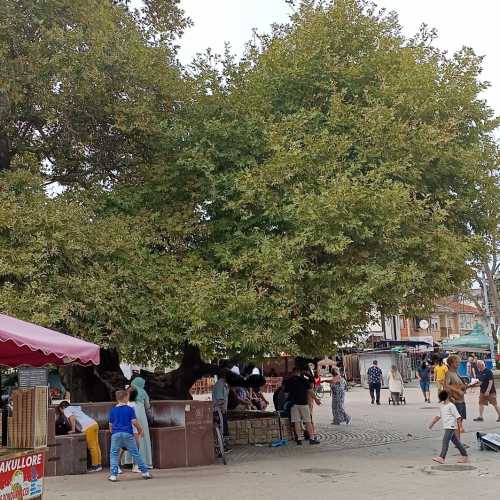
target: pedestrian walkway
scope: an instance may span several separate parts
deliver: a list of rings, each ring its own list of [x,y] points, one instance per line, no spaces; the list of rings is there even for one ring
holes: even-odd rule
[[[334,495],[359,500],[400,500],[401,495],[435,500],[437,492],[446,492],[445,496],[457,500],[465,500],[476,497],[479,490],[482,497],[496,494],[500,488],[500,458],[498,454],[478,451],[475,441],[475,430],[500,430],[493,411],[488,409],[483,423],[471,422],[477,414],[477,393],[468,396],[468,419],[464,440],[470,447],[471,467],[455,466],[458,455],[451,449],[448,465],[444,468],[433,463],[431,459],[440,449],[442,430],[429,431],[427,427],[432,417],[438,410],[438,403],[425,404],[420,393],[415,387],[406,390],[408,405],[395,407],[387,405],[387,390],[384,395],[381,406],[371,406],[367,390],[357,388],[348,392],[346,408],[353,418],[352,425],[333,426],[330,422],[330,400],[325,396],[322,406],[315,409],[315,418],[322,443],[318,446],[296,446],[293,442],[282,448],[256,447],[236,448],[229,456],[229,466],[218,465],[200,468],[153,471],[154,479],[148,482],[142,481],[134,474],[128,473],[116,484],[107,483],[105,473],[88,476],[71,476],[47,479],[47,499],[96,500],[136,500],[142,498],[185,498],[191,500],[247,500],[271,498],[278,500],[303,500],[307,498],[330,498]]]

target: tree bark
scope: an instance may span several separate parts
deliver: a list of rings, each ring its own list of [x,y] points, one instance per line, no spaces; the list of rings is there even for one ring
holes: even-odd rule
[[[113,401],[116,390],[124,388],[127,382],[119,366],[119,357],[116,350],[101,349],[100,354],[100,364],[96,366],[85,367],[77,365],[68,366],[61,370],[61,375],[62,381],[65,387],[70,393],[72,401],[81,402],[90,402]]]
[[[7,121],[10,113],[10,102],[8,96],[0,91],[0,172],[10,169],[11,161],[11,144],[4,125]]]
[[[79,402],[92,402],[113,401],[116,391],[124,388],[130,382],[123,374],[120,367],[119,355],[116,350],[101,349],[101,361],[98,366],[90,367],[72,366],[62,369],[62,380],[66,388],[71,394],[72,401]],[[219,370],[218,366],[202,361],[199,348],[186,344],[184,348],[183,358],[180,367],[166,374],[141,371],[141,375],[146,381],[146,390],[152,400],[192,400],[190,389],[196,381],[204,376],[216,374]]]
[[[141,371],[141,375],[146,381],[146,390],[152,400],[192,400],[190,390],[196,381],[204,376],[215,375],[220,368],[216,365],[206,363],[202,360],[199,349],[191,345],[185,344],[182,362],[178,368],[166,374],[152,374],[151,372]]]
[[[495,342],[495,347],[497,346],[498,338],[497,340],[496,329],[500,324],[500,303],[498,291],[496,287],[496,283],[494,277],[494,273],[486,262],[483,267],[488,289],[488,296],[491,301],[492,310],[492,314],[494,321],[494,326],[492,334]]]

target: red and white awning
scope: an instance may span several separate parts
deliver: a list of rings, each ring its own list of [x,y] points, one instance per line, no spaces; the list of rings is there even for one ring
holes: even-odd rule
[[[11,367],[26,366],[39,367],[51,364],[61,366],[74,363],[82,365],[99,365],[100,357],[99,346],[76,338],[5,315],[0,314],[0,365]]]

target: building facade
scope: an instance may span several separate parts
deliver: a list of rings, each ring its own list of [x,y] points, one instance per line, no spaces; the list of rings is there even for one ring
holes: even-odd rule
[[[400,316],[400,324],[401,339],[419,337],[432,336],[434,342],[439,342],[445,339],[458,337],[472,331],[475,323],[478,322],[484,323],[485,318],[483,312],[476,307],[469,304],[458,302],[454,297],[437,302],[433,311],[427,317],[419,317],[409,318]],[[426,320],[428,324],[428,328],[423,329],[420,325],[422,320]]]

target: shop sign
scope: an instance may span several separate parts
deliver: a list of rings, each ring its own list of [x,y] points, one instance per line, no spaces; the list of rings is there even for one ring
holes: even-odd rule
[[[44,462],[44,452],[33,452],[10,458],[0,458],[0,500],[26,500],[41,497],[43,490]]]

